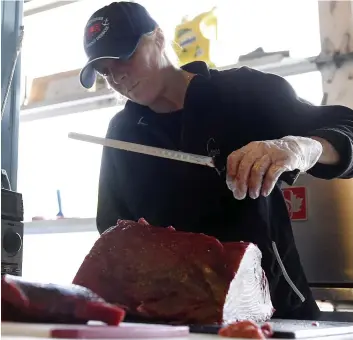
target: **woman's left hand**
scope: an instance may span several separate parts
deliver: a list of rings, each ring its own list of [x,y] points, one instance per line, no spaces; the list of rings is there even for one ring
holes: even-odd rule
[[[248,192],[250,197],[254,199],[259,197],[259,195],[268,196],[271,192],[281,174],[286,171],[298,170],[305,172],[315,165],[322,153],[322,147],[321,143],[311,138],[288,136],[281,139],[273,140],[252,142],[240,149],[235,151],[228,156],[227,165],[227,184],[236,199],[244,199]]]

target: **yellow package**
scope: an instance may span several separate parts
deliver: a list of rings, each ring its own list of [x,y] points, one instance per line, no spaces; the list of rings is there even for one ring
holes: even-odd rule
[[[217,39],[217,18],[215,12],[216,8],[213,8],[211,11],[205,12],[197,16],[191,20],[185,20],[175,28],[175,38],[174,38],[176,45],[174,49],[178,57],[180,66],[193,61],[205,61],[210,67],[214,67],[214,64],[211,59],[210,51],[212,42]]]

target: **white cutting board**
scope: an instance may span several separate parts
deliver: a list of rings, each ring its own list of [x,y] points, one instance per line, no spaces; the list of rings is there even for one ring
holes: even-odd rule
[[[87,325],[48,324],[41,324],[6,322],[1,322],[1,335],[9,338],[22,337],[49,338],[68,338],[75,339],[79,338],[92,339],[126,339],[130,340],[137,339],[156,339],[161,340],[165,339],[182,340],[188,339],[189,335],[189,328],[186,326],[176,326],[160,325],[146,324],[122,323],[118,326],[107,326],[101,323],[91,323]]]

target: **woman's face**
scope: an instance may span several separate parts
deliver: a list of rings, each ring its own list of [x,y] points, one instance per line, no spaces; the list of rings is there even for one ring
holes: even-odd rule
[[[111,87],[116,91],[127,97],[129,99],[139,104],[148,106],[154,102],[162,91],[163,87],[162,79],[160,71],[162,67],[162,50],[156,40],[154,35],[150,37],[143,37],[137,47],[134,53],[129,60],[107,59],[102,59],[96,62],[94,66],[98,72],[104,76]]]

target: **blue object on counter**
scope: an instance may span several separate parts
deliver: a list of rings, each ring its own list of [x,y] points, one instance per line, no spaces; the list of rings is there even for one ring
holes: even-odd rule
[[[59,217],[64,217],[62,210],[61,194],[59,189],[58,191],[57,189],[57,199],[58,203],[59,211],[56,216]]]

